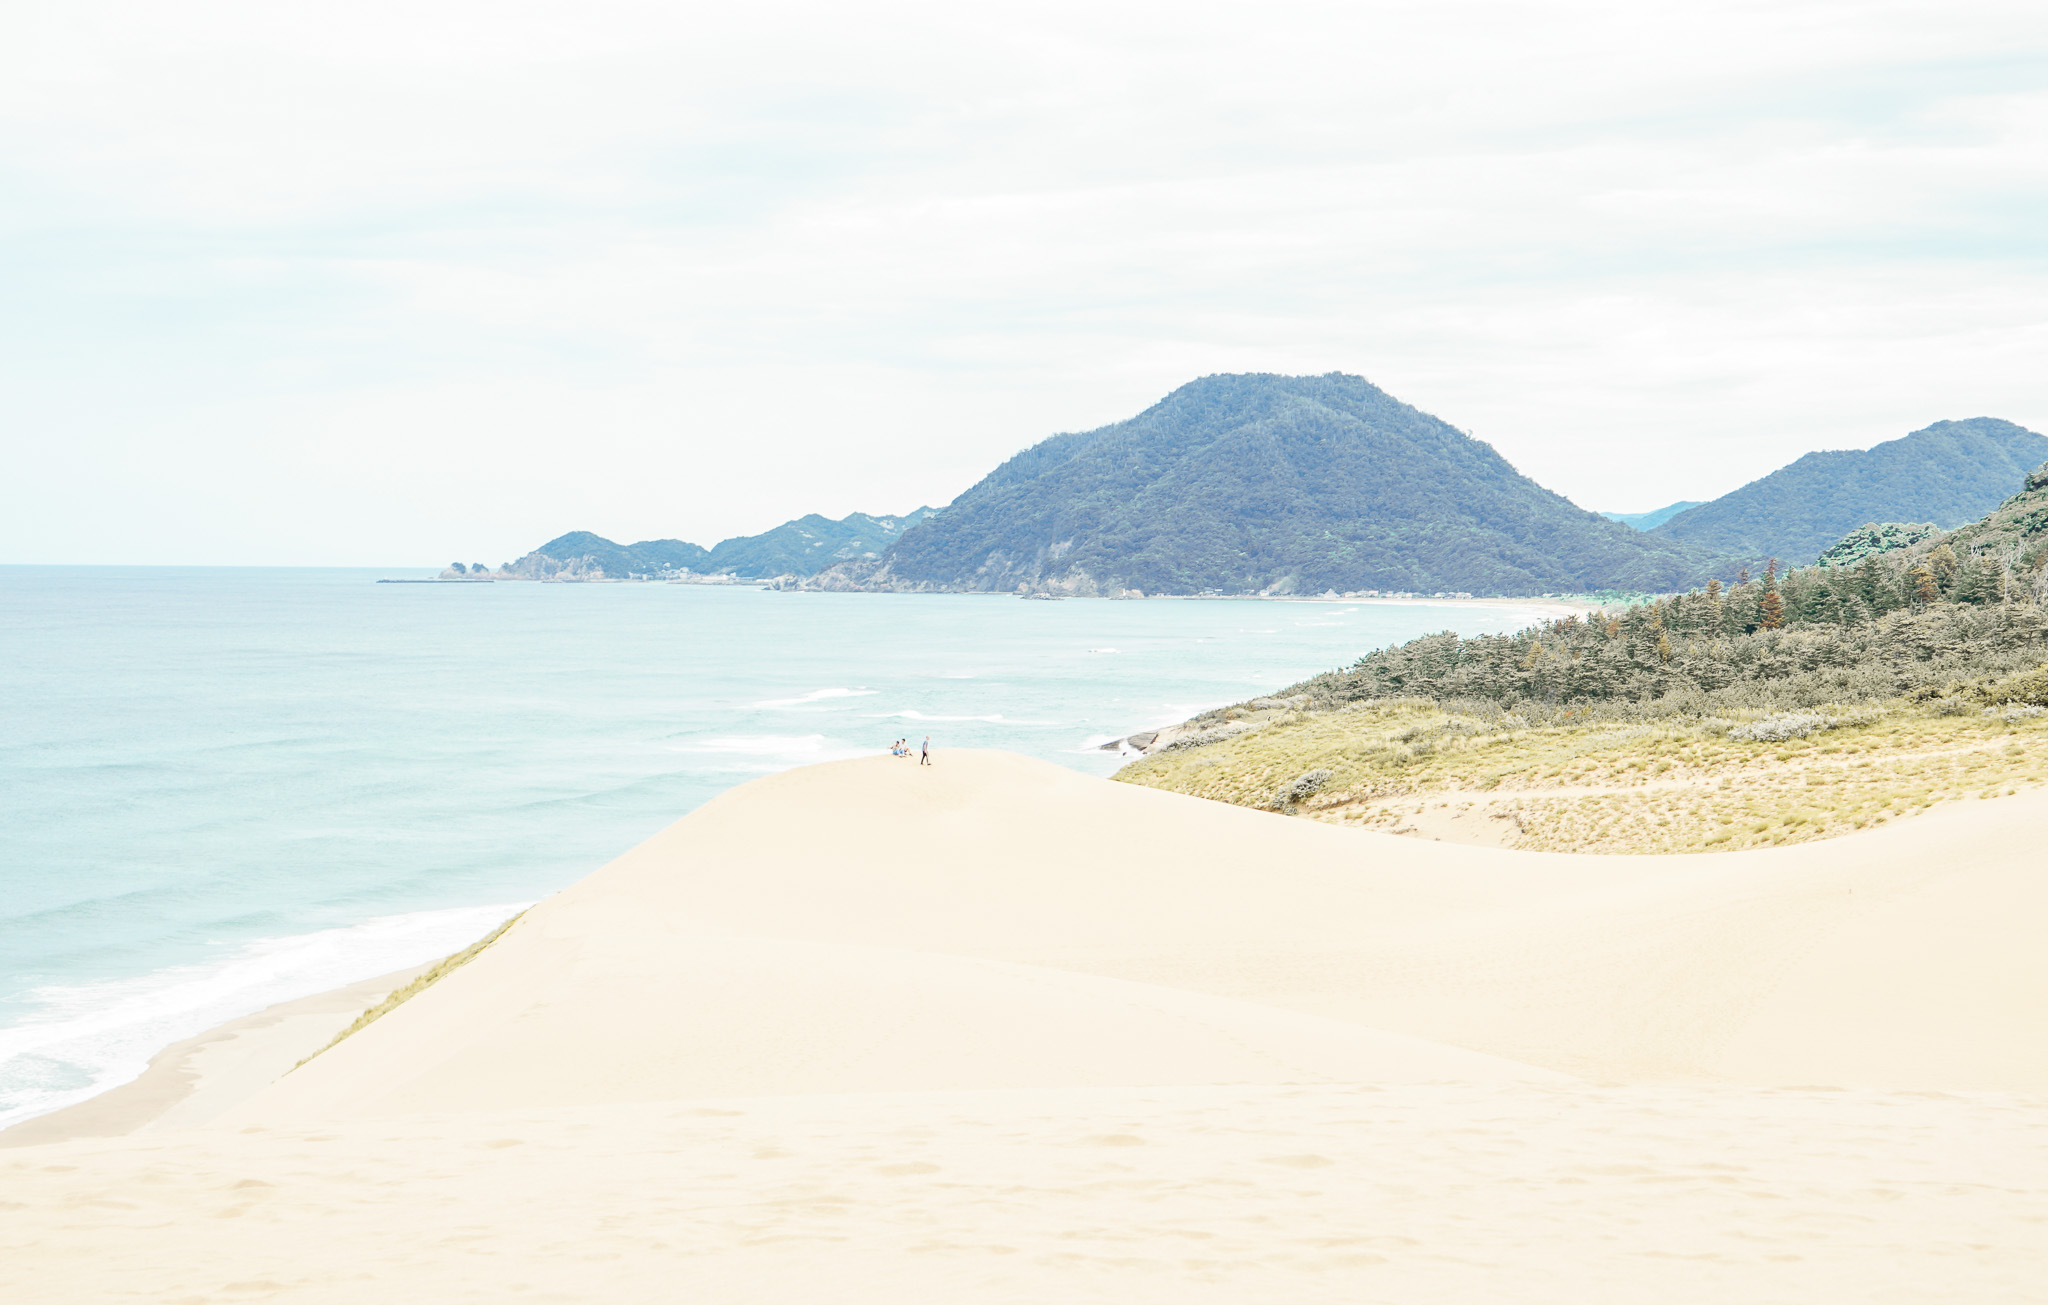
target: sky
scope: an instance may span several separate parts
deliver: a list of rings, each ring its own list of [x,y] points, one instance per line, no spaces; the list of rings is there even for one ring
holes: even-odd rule
[[[1588,509],[1633,511],[1721,494],[1812,449],[1866,447],[1945,418],[1996,415],[2048,432],[2048,5],[2028,3],[1540,3],[980,4],[250,3],[0,2],[0,563],[387,565],[507,560],[566,530],[712,543],[805,513],[894,512],[946,501],[1035,440],[1131,417],[1179,385],[1214,371],[1350,372],[1492,444],[1522,471]]]

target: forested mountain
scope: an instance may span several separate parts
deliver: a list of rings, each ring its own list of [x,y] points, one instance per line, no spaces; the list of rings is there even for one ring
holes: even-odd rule
[[[856,513],[836,522],[814,514],[706,549],[675,538],[622,545],[585,531],[560,536],[499,572],[527,578],[659,577],[684,573],[751,579],[798,577],[806,588],[1001,592],[1297,594],[1362,591],[1502,595],[1611,591],[1666,592],[1775,559],[1798,566],[1822,557],[1837,568],[1914,543],[1929,527],[1874,523],[1927,522],[1950,528],[1986,514],[2029,469],[2048,459],[2048,438],[1993,417],[1939,423],[1865,451],[1814,452],[1717,500],[1636,514],[1589,513],[1520,474],[1490,446],[1348,374],[1215,374],[1181,387],[1137,417],[1094,430],[1053,436],[1011,457],[940,513],[923,508],[899,518]]]
[[[808,576],[832,564],[850,559],[879,557],[895,544],[903,532],[924,519],[933,510],[923,506],[901,517],[854,513],[836,522],[812,513],[760,534],[724,540],[709,552],[708,571],[730,573],[745,578],[764,578],[785,575]]]
[[[837,567],[816,579],[821,587],[1004,591],[1298,593],[1362,590],[1512,594],[1608,589],[1666,591],[1703,575],[1708,558],[1577,507],[1518,473],[1494,448],[1348,374],[1320,376],[1214,375],[1183,386],[1137,417],[1095,430],[1055,436],[1011,458],[932,519],[907,532],[883,563]]]
[[[1944,548],[1955,557],[1973,557],[1995,562],[2007,570],[2015,570],[2032,577],[2043,601],[2048,603],[2048,463],[2029,471],[2020,490],[1986,515],[1947,534],[1917,543],[1916,551],[1935,558]]]
[[[841,561],[879,557],[909,528],[931,514],[931,508],[921,507],[901,517],[854,513],[836,522],[813,513],[758,535],[729,538],[709,550],[683,540],[665,539],[621,545],[587,531],[572,532],[552,540],[517,561],[506,564],[501,573],[528,578],[618,578],[671,575],[686,572],[698,575],[728,574],[745,579],[764,579],[787,575],[808,576]]]
[[[2004,420],[1981,417],[1962,421],[1943,421],[1867,450],[1815,452],[1722,497],[1680,513],[1651,532],[1675,544],[1687,544],[1725,556],[1780,559],[1793,564],[1807,563],[1855,528],[1871,522],[1932,522],[1946,530],[1980,517],[2004,499],[2026,471],[2048,459],[2048,438]]]
[[[548,542],[518,560],[504,565],[501,572],[541,579],[561,574],[594,578],[660,574],[675,571],[705,571],[710,552],[695,544],[675,539],[650,540],[624,546],[588,531],[573,531]]]

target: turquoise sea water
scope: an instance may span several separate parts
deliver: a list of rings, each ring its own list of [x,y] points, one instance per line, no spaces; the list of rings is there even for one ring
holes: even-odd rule
[[[898,735],[949,747],[1003,747],[1103,775],[1120,763],[1091,745],[1283,685],[1390,642],[1449,627],[1468,633],[1516,629],[1533,615],[1513,608],[1175,600],[1028,602],[1003,597],[794,594],[680,585],[375,585],[384,571],[0,567],[0,645],[8,680],[0,705],[0,1126],[130,1079],[161,1046],[262,1006],[432,959],[467,944],[519,906],[566,885],[726,788],[789,766],[881,751]]]

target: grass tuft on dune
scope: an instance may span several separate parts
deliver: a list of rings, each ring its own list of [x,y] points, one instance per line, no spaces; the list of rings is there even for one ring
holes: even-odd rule
[[[524,910],[508,919],[487,935],[469,947],[440,961],[406,985],[392,992],[381,1002],[367,1010],[318,1051],[298,1062],[294,1069],[301,1067],[388,1014],[472,960],[495,942],[524,915]]]

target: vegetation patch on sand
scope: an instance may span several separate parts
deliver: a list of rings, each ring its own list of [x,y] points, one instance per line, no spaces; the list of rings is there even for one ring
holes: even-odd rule
[[[2048,777],[2048,465],[1984,519],[1945,534],[1868,525],[1843,543],[1856,565],[1778,570],[1622,608],[1544,622],[1513,634],[1465,639],[1450,631],[1382,649],[1269,697],[1201,715],[1177,727],[1123,742],[1149,754],[1117,775],[1123,781],[1345,824],[1524,849],[1624,853],[1705,851],[1807,841],[1870,826],[1954,798],[1999,796]]]
[[[1534,850],[1622,853],[1704,852],[1807,841],[1869,827],[1956,798],[1997,796],[2048,780],[2048,711],[2021,705],[1988,705],[1951,697],[1793,712],[1747,711],[1731,715],[1636,719],[1571,708],[1506,710],[1479,702],[1441,706],[1428,699],[1375,700],[1332,711],[1278,713],[1259,727],[1203,747],[1168,751],[1137,761],[1116,776],[1121,781],[1346,825]]]
[[[392,992],[381,1002],[367,1010],[323,1047],[295,1065],[295,1069],[311,1061],[419,994],[473,959],[498,939],[524,915],[523,911],[507,920],[483,938],[462,951],[445,958],[404,986]]]

